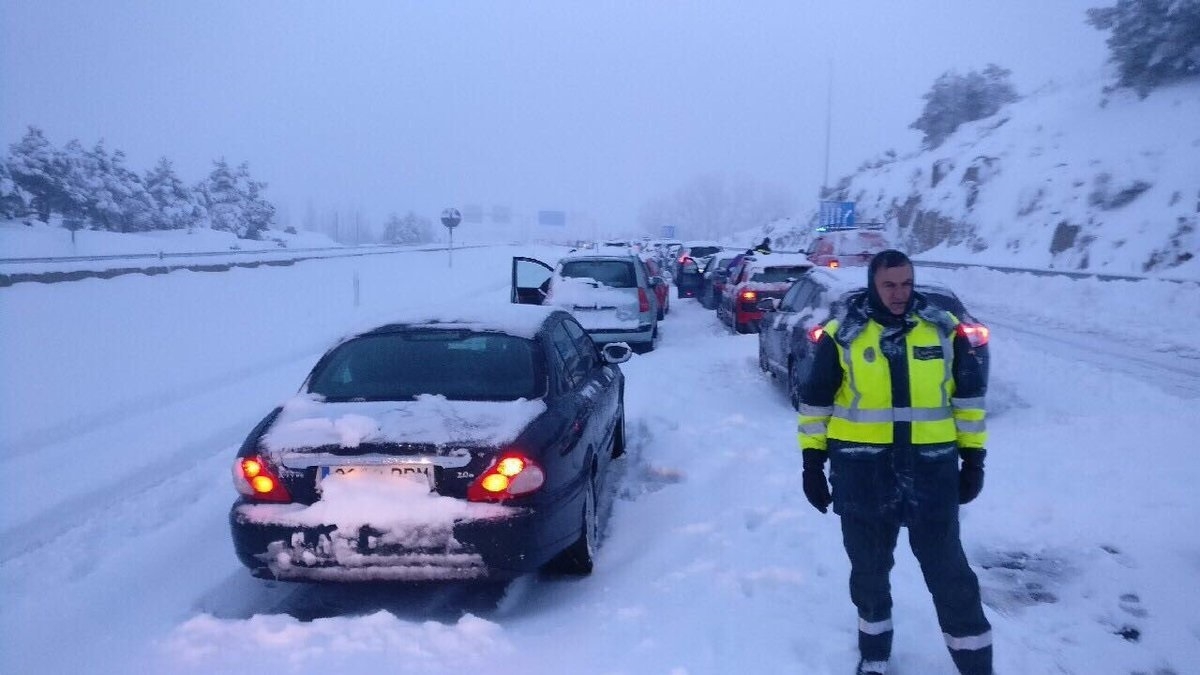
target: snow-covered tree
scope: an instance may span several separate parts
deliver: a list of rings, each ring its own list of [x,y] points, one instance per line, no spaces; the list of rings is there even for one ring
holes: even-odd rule
[[[207,178],[198,185],[197,191],[201,196],[208,215],[210,228],[214,230],[231,232],[237,234],[244,231],[245,224],[242,208],[242,198],[237,186],[237,178],[223,157],[214,161],[214,167]]]
[[[62,212],[66,217],[80,212],[93,228],[117,232],[138,232],[156,229],[158,213],[153,199],[146,189],[140,176],[125,165],[125,155],[120,149],[110,153],[101,140],[91,151],[84,151],[77,141],[71,141],[64,150],[69,167],[67,186],[70,207]]]
[[[927,149],[936,148],[962,124],[992,116],[1005,105],[1018,99],[1018,95],[1009,81],[1010,71],[990,63],[982,72],[972,71],[963,76],[954,71],[947,71],[937,78],[929,92],[923,95],[926,102],[922,114],[910,127],[924,133],[923,144]]]
[[[62,213],[65,199],[64,184],[68,167],[61,152],[52,147],[40,128],[30,126],[22,139],[11,145],[8,166],[13,182],[29,196],[28,207],[43,222],[49,222],[52,212]]]
[[[274,221],[276,210],[275,206],[262,196],[262,190],[266,188],[266,183],[252,179],[249,174],[248,164],[244,162],[238,168],[237,175],[239,186],[243,191],[243,208],[246,226],[246,232],[238,236],[248,239],[260,239]]]
[[[203,225],[205,217],[205,211],[194,192],[187,187],[175,172],[172,162],[164,156],[154,168],[147,172],[144,178],[145,188],[153,200],[158,216],[161,229],[185,229],[189,231]]]
[[[413,211],[409,211],[403,218],[394,213],[390,214],[384,225],[383,242],[395,244],[416,244],[432,241],[432,221],[428,218],[416,215]]]
[[[264,231],[268,230],[275,214],[275,207],[260,194],[267,184],[250,178],[248,163],[243,163],[235,169],[231,169],[225,158],[214,161],[214,167],[207,178],[198,186],[197,191],[201,196],[212,229],[231,232],[240,238],[260,239]]]
[[[7,161],[0,162],[0,218],[14,218],[26,215],[27,204],[25,196],[13,179]]]
[[[1112,32],[1106,42],[1110,52],[1110,60],[1117,66],[1118,74],[1116,86],[1132,88],[1143,98],[1156,87],[1176,80],[1200,76],[1200,0],[1118,0],[1115,6],[1088,9],[1088,22],[1098,29]]]

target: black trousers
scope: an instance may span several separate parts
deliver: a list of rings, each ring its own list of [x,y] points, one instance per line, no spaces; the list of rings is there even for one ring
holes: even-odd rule
[[[958,518],[929,520],[908,517],[909,541],[932,597],[947,646],[959,671],[965,675],[992,675],[992,653],[990,625],[983,613],[978,580],[969,566],[961,545]],[[893,632],[891,618],[892,603],[889,575],[894,563],[893,555],[901,525],[899,519],[885,515],[865,517],[853,514],[842,514],[841,520],[844,545],[851,563],[850,593],[859,615],[859,645],[862,658],[867,661],[886,661],[890,656]]]

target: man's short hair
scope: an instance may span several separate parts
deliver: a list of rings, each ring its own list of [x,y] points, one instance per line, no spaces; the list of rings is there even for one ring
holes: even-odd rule
[[[870,279],[874,279],[876,272],[882,268],[893,268],[907,265],[911,266],[912,262],[907,255],[898,250],[893,249],[889,249],[880,252],[875,255],[870,262],[868,273]]]

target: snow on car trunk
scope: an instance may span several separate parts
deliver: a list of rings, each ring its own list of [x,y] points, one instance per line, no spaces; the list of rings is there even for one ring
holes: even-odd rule
[[[298,395],[288,401],[272,427],[263,437],[263,447],[272,452],[335,445],[352,449],[363,443],[410,443],[414,444],[496,446],[509,442],[547,407],[541,400],[487,401],[452,401],[438,395],[420,395],[411,401],[386,401],[324,402],[318,396]]]

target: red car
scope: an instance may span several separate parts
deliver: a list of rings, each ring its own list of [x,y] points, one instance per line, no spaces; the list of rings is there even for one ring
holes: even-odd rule
[[[759,323],[763,316],[763,311],[757,307],[761,300],[769,298],[782,298],[794,282],[814,266],[804,254],[777,253],[755,257],[747,256],[740,265],[735,266],[725,287],[717,311],[718,317],[738,333],[757,332]]]
[[[665,283],[653,286],[658,302],[658,314],[657,319],[662,320],[669,312],[669,285]],[[647,271],[647,278],[658,276],[663,277],[662,272],[657,262],[650,256],[641,256]]]
[[[866,266],[875,254],[888,248],[887,242],[882,232],[857,230],[827,232],[814,239],[808,251],[809,258],[815,266],[835,268],[849,265],[856,266]]]

